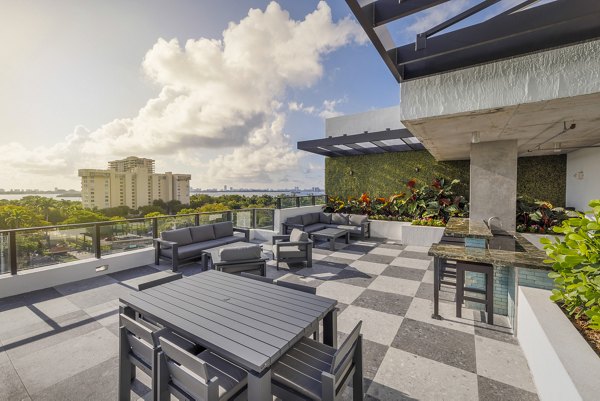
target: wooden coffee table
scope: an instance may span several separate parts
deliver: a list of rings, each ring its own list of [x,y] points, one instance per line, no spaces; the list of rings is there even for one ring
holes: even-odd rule
[[[322,238],[330,242],[330,248],[333,252],[335,249],[335,245],[337,238],[344,237],[347,245],[349,242],[350,235],[349,231],[342,229],[329,228],[321,230],[310,233],[311,238]]]

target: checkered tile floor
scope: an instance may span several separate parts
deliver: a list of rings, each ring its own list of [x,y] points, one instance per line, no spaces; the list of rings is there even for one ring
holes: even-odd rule
[[[269,261],[268,276],[316,287],[319,295],[337,299],[339,303],[338,334],[341,341],[359,320],[363,320],[365,390],[368,400],[538,400],[526,361],[516,340],[501,326],[489,326],[482,322],[480,312],[464,309],[462,319],[454,318],[453,289],[442,291],[441,313],[445,320],[431,320],[433,285],[432,262],[425,247],[405,246],[389,241],[367,240],[338,245],[333,253],[325,243],[316,243],[313,268],[283,266],[278,272]],[[139,268],[0,300],[0,400],[115,400],[117,380],[118,298],[129,291],[140,277],[168,266],[144,266]],[[139,373],[132,392],[132,399],[148,398],[149,379]],[[196,263],[181,267],[186,276],[201,271]],[[497,315],[496,322],[502,324],[503,318]]]

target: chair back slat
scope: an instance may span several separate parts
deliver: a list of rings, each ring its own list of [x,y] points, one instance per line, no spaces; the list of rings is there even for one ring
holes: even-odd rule
[[[360,330],[362,325],[362,321],[359,322],[335,353],[333,357],[331,368],[331,373],[336,377],[336,382],[345,376],[346,372],[351,368],[353,360],[354,353],[356,349],[358,339],[359,339]]]
[[[296,283],[292,283],[284,281],[276,281],[276,284],[280,286],[312,294],[316,294],[316,287],[312,287],[299,284]]]
[[[176,364],[184,366],[187,369],[193,372],[206,382],[209,381],[206,363],[194,355],[186,351],[180,347],[163,337],[160,337],[160,343],[162,350],[168,358],[170,360],[176,362]]]
[[[120,314],[120,325],[126,327],[127,331],[138,337],[146,342],[151,346],[154,344],[153,335],[153,331],[131,318],[123,314]]]
[[[209,400],[208,391],[208,383],[203,379],[187,368],[172,361],[167,362],[167,367],[171,380],[171,381],[176,388],[197,400]]]
[[[266,277],[258,275],[245,272],[241,272],[241,276],[247,278],[263,282],[268,283],[273,283],[273,279]]]
[[[130,347],[130,352],[136,357],[141,360],[146,364],[151,365],[153,357],[153,349],[152,345],[143,340],[142,340],[128,332],[127,337],[128,343]]]

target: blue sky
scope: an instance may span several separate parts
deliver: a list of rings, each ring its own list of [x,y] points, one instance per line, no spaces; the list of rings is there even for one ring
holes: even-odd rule
[[[77,168],[105,168],[107,161],[129,155],[156,158],[157,170],[192,174],[193,187],[266,187],[323,186],[323,157],[295,151],[295,142],[324,136],[324,117],[358,112],[395,105],[399,103],[399,87],[373,47],[354,20],[344,0],[279,0],[276,4],[265,0],[192,0],[167,2],[163,0],[45,1],[4,2],[0,19],[0,48],[4,49],[0,80],[0,160],[3,170],[0,188],[79,188]],[[442,8],[415,16],[404,25],[391,24],[392,35],[398,42],[409,41],[416,32],[472,5],[473,0],[454,0]],[[505,8],[516,1],[503,0]]]

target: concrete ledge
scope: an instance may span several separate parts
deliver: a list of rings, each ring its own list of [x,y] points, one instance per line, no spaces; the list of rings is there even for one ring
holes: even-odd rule
[[[399,241],[406,245],[410,245],[429,246],[440,241],[443,235],[444,227],[415,226],[408,222],[377,220],[370,220],[371,236],[377,238],[384,238]]]
[[[600,393],[600,359],[578,332],[556,304],[549,300],[551,291],[519,286],[518,291],[518,309],[517,336],[530,367],[541,401],[556,400],[586,400],[597,400]]]
[[[403,239],[403,227],[412,225],[408,222],[391,221],[379,220],[370,220],[370,231],[371,237],[380,238],[386,238],[391,240],[402,241]]]
[[[33,269],[21,272],[15,276],[5,275],[0,276],[0,298],[21,294],[98,276],[154,263],[154,248],[151,247],[122,253],[108,255],[100,259],[92,258]],[[96,268],[105,266],[108,267],[97,272]]]

